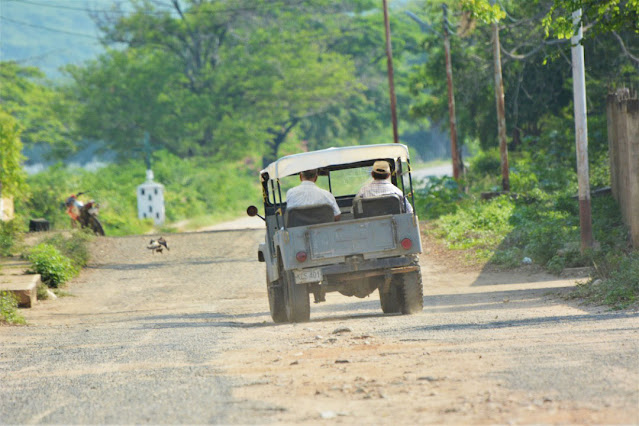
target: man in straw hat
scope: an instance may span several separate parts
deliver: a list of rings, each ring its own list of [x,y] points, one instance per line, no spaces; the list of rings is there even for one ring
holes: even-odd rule
[[[374,163],[372,169],[371,173],[373,180],[362,186],[355,198],[365,198],[376,197],[393,194],[399,195],[404,201],[405,209],[407,213],[412,213],[413,211],[412,207],[400,189],[393,185],[390,180],[391,172],[390,166],[387,161],[379,160]]]

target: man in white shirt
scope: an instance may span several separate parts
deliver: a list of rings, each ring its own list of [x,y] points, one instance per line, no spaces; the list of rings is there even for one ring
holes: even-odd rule
[[[330,205],[333,209],[335,221],[339,220],[341,216],[341,212],[334,196],[330,192],[316,186],[316,182],[318,177],[318,169],[303,171],[299,174],[301,182],[299,186],[289,189],[286,194],[286,198],[287,208],[315,205]]]
[[[412,214],[413,210],[411,205],[400,189],[393,185],[389,178],[391,174],[390,166],[387,161],[376,161],[373,165],[371,173],[373,180],[367,183],[360,189],[355,198],[365,198],[376,197],[393,194],[399,195],[404,202],[405,211]]]

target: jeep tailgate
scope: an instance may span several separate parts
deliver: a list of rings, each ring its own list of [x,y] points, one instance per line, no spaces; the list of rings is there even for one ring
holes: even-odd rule
[[[363,221],[346,222],[328,227],[311,227],[307,230],[308,240],[310,247],[310,257],[315,260],[375,252],[396,249],[396,225],[392,217],[387,216]]]

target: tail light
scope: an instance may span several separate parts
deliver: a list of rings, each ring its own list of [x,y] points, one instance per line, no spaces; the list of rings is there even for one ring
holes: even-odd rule
[[[405,239],[401,240],[401,245],[405,250],[409,250],[412,246],[412,241],[408,238],[403,238]]]
[[[301,251],[296,254],[296,258],[298,262],[302,263],[306,261],[307,259],[307,253],[303,251]]]

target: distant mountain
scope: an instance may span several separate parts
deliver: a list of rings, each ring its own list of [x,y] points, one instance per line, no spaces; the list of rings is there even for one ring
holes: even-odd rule
[[[67,64],[79,64],[100,54],[103,50],[98,40],[98,31],[87,11],[88,9],[107,8],[114,2],[110,0],[96,1],[71,0],[0,0],[0,60],[14,60],[23,65],[37,66],[51,79],[61,78],[59,68]]]

